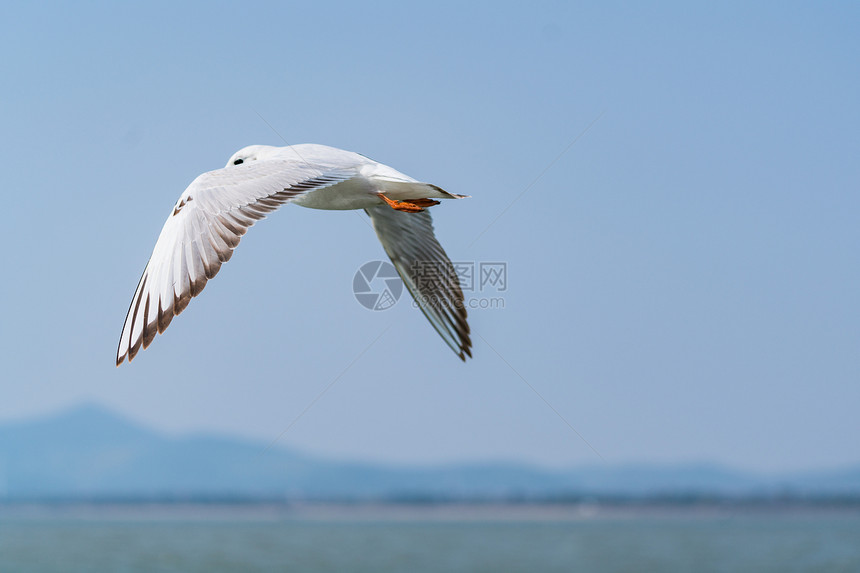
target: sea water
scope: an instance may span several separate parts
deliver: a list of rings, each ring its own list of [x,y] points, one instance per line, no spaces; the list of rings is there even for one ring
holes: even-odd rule
[[[66,572],[255,572],[259,571],[322,572],[531,572],[737,572],[860,571],[860,512],[830,511],[753,512],[745,511],[614,511],[535,508],[523,510],[403,508],[396,509],[312,508],[299,511],[274,508],[249,508],[80,507],[0,510],[0,572],[29,573]]]

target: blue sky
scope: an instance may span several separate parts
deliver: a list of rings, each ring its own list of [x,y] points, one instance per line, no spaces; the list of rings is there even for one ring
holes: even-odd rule
[[[0,141],[6,246],[0,292],[2,303],[0,421],[40,415],[83,402],[97,402],[169,433],[213,431],[259,438],[288,446],[342,458],[410,463],[509,459],[555,466],[604,463],[574,429],[608,462],[708,460],[763,471],[860,464],[860,384],[860,224],[860,40],[860,10],[854,3],[584,4],[556,2],[524,6],[514,3],[401,5],[273,4],[32,5],[9,6],[0,25]],[[350,289],[356,269],[385,255],[361,216],[288,206],[255,227],[207,290],[134,362],[115,369],[114,353],[127,306],[163,222],[179,194],[196,175],[221,166],[244,145],[315,142],[353,150],[469,198],[432,209],[438,236],[453,260],[505,262],[509,273],[503,309],[472,311],[475,359],[463,365],[410,304],[372,313],[357,303]],[[298,422],[290,424],[328,386],[328,390]]]

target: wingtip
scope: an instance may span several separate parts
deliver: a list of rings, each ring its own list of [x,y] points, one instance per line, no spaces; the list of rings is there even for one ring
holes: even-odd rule
[[[470,347],[462,347],[460,352],[459,353],[459,357],[464,363],[467,361],[466,358],[473,358],[472,354],[471,349]]]
[[[116,367],[119,367],[127,357],[127,351],[123,352],[122,340],[121,339],[116,355]]]

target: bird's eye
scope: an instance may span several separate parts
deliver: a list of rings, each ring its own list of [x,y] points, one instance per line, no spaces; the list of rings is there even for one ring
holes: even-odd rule
[[[233,164],[236,165],[242,164],[243,163],[243,159],[236,159]]]

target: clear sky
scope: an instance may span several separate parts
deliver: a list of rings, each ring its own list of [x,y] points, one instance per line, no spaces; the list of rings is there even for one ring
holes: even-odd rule
[[[170,433],[213,431],[274,441],[310,452],[349,459],[426,463],[503,459],[557,466],[604,463],[571,426],[608,462],[713,461],[762,472],[860,464],[860,223],[860,9],[856,3],[605,3],[361,4],[236,2],[118,7],[111,4],[6,5],[0,25],[0,168],[5,245],[0,286],[0,421],[41,415],[83,402],[95,402]],[[223,166],[232,153],[247,144],[281,144],[316,142],[360,152],[417,178],[473,197],[432,208],[438,236],[453,260],[507,263],[504,308],[471,312],[475,359],[461,364],[417,310],[402,301],[388,311],[371,312],[356,302],[350,289],[356,269],[385,254],[361,215],[288,206],[254,227],[216,279],[135,362],[115,368],[115,349],[130,298],[164,221],[181,191],[200,173]],[[337,382],[290,428],[295,418],[338,376]]]

